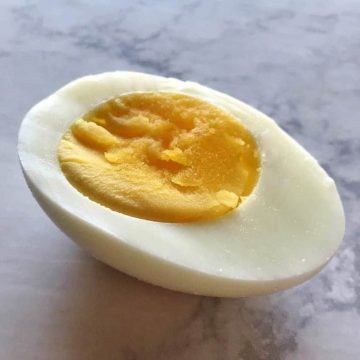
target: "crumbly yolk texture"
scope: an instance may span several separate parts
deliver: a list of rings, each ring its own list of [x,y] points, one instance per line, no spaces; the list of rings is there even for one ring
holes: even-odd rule
[[[63,173],[71,184],[84,195],[96,202],[113,210],[129,215],[150,220],[166,222],[188,222],[213,219],[221,216],[239,206],[242,200],[251,193],[258,179],[260,165],[256,142],[253,137],[234,117],[210,103],[184,94],[156,92],[152,93],[133,93],[112,99],[101,104],[81,118],[75,121],[60,141],[58,148],[58,157]]]

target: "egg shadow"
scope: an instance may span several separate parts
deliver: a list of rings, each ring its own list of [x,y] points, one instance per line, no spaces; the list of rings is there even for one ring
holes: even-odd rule
[[[62,344],[61,351],[61,359],[117,359],[121,360],[150,359],[156,358],[156,354],[162,343],[175,336],[177,332],[188,324],[196,313],[201,297],[189,295],[168,290],[148,284],[128,276],[101,263],[79,249],[74,247],[73,259],[67,264],[64,292],[58,299],[54,307],[58,314],[53,316],[61,322],[56,326],[58,333],[55,338]]]

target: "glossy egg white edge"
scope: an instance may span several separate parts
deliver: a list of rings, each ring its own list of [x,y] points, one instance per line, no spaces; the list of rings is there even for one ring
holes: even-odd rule
[[[191,293],[216,296],[248,296],[274,292],[299,284],[317,273],[333,256],[343,237],[345,224],[343,208],[334,182],[319,165],[317,161],[268,117],[250,106],[222,93],[196,83],[140,73],[119,71],[87,76],[73,81],[33,107],[24,118],[19,133],[18,151],[24,175],[33,194],[43,209],[58,227],[72,239],[96,258],[113,267],[137,278],[166,288]],[[261,156],[261,175],[253,193],[236,209],[224,217],[206,222],[180,224],[149,221],[115,212],[94,202],[81,194],[69,183],[61,171],[57,158],[57,148],[59,141],[72,122],[104,100],[127,93],[145,91],[167,91],[186,94],[205,100],[229,112],[243,124],[255,137]]]

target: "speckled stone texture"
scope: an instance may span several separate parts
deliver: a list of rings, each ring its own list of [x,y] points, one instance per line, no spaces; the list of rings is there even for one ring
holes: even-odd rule
[[[1,0],[0,5],[0,117],[1,121],[0,246],[0,360],[120,359],[197,360],[273,359],[298,360],[360,360],[360,227],[360,2],[356,0],[254,1],[112,1],[40,1]],[[299,287],[275,295],[245,299],[213,299],[175,293],[136,281],[97,262],[75,246],[51,223],[32,198],[21,175],[16,152],[17,131],[23,115],[35,103],[67,82],[82,75],[118,69],[129,69],[193,80],[226,92],[255,106],[276,119],[282,127],[310,151],[336,180],[345,206],[347,221],[345,241],[335,257],[319,276]]]

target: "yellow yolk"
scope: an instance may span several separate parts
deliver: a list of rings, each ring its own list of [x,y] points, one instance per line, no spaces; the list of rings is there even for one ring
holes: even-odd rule
[[[84,195],[110,209],[133,216],[162,222],[187,222],[212,219],[222,215],[237,207],[243,198],[251,193],[258,179],[260,163],[256,143],[251,134],[234,118],[224,111],[202,100],[181,94],[157,92],[159,93],[135,93],[115,98],[101,104],[74,123],[62,138],[58,147],[58,156],[62,171],[71,184]]]

